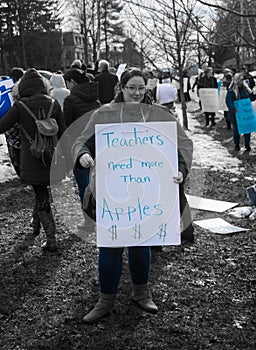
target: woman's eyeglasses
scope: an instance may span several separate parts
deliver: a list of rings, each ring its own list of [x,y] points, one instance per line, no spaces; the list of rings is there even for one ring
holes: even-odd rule
[[[125,89],[126,87],[128,91],[131,95],[132,94],[136,93],[137,89],[141,95],[142,94],[145,93],[146,89],[146,86],[138,86],[140,87],[134,86],[127,86],[126,84]]]

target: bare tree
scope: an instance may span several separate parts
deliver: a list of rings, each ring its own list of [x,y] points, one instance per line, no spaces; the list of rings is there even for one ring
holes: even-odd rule
[[[180,86],[183,117],[183,128],[188,129],[188,123],[186,109],[186,104],[183,92],[183,73],[189,61],[193,60],[196,53],[197,42],[198,40],[192,20],[195,16],[196,8],[196,0],[173,0],[169,1],[161,0],[156,2],[149,1],[141,7],[141,2],[136,0],[126,1],[130,12],[133,15],[138,33],[143,32],[149,43],[148,51],[150,51],[148,58],[149,61],[153,61],[152,57],[157,52],[162,54],[162,61],[164,61],[177,72],[177,76]],[[156,60],[154,65],[157,65]]]

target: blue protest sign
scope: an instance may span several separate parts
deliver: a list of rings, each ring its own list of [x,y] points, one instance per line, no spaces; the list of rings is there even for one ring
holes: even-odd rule
[[[234,101],[235,106],[237,110],[236,114],[236,118],[238,127],[238,131],[240,135],[243,134],[248,134],[254,132],[256,132],[256,115],[251,102],[250,98],[245,98],[247,99],[243,99]]]
[[[12,100],[11,91],[14,84],[12,79],[5,79],[7,80],[0,81],[0,118],[2,118],[7,112],[11,107],[13,102]]]

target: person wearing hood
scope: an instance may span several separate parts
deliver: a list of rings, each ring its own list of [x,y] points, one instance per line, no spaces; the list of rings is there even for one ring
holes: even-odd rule
[[[33,233],[36,237],[39,233],[42,224],[46,235],[46,242],[42,248],[47,251],[52,252],[57,251],[56,238],[55,236],[56,232],[55,222],[51,211],[50,198],[48,188],[50,184],[50,165],[43,163],[41,159],[37,159],[33,157],[30,151],[30,142],[28,136],[34,140],[37,128],[34,120],[27,110],[20,104],[22,100],[37,117],[39,108],[43,108],[47,114],[53,102],[53,107],[51,117],[55,119],[58,125],[58,140],[65,131],[65,123],[59,103],[47,95],[47,90],[45,85],[43,79],[36,69],[32,68],[27,70],[21,79],[18,86],[19,98],[0,121],[0,134],[11,128],[16,123],[20,124],[21,138],[21,151],[20,174],[21,183],[32,186],[35,193],[35,204],[33,214],[33,223],[32,221]]]
[[[62,75],[63,74],[52,74],[51,79],[50,77],[50,82],[52,86],[52,88],[50,92],[50,96],[58,101],[61,107],[61,108],[63,112],[63,107],[65,98],[70,94],[70,90],[68,89],[67,89],[65,81]]]
[[[76,68],[71,68],[64,74],[64,78],[70,91],[70,95],[65,98],[63,110],[65,122],[68,127],[80,118],[83,118],[82,124],[84,128],[87,124],[93,111],[100,107],[99,96],[99,85],[96,81],[91,81],[84,71]],[[89,170],[87,169],[78,170],[74,169],[73,173],[78,187],[78,191],[81,203],[83,203],[84,192],[89,182]],[[81,128],[74,128],[74,126],[69,134],[72,145],[79,135],[80,137]],[[78,229],[85,229],[88,225],[85,221],[78,225]]]

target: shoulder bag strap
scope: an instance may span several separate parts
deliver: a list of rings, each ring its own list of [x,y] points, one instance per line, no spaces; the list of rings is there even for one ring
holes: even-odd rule
[[[31,145],[33,141],[34,141],[25,129],[22,124],[20,124],[20,128],[29,142]]]
[[[52,98],[50,108],[47,115],[46,119],[50,118],[53,110],[55,100],[53,99]]]
[[[34,120],[37,120],[36,116],[34,114],[30,109],[24,102],[20,100],[19,103],[30,115]]]

